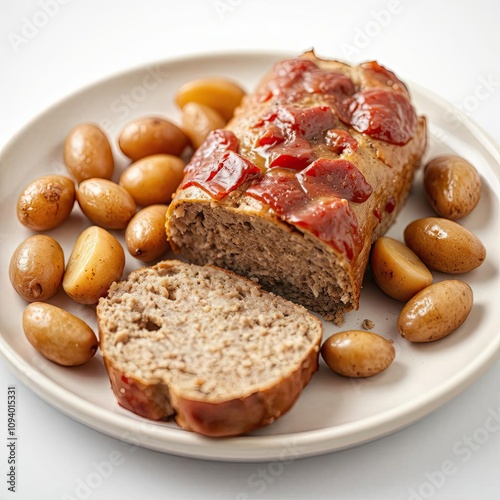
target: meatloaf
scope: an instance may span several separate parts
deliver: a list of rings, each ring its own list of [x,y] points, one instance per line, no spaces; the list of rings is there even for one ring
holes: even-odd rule
[[[373,60],[354,67],[341,62],[321,59],[310,51],[297,58],[277,62],[253,93],[246,96],[227,127],[212,132],[187,165],[183,182],[175,195],[167,214],[166,231],[173,249],[197,264],[212,263],[258,281],[264,287],[301,304],[341,325],[344,313],[358,307],[360,293],[371,244],[388,229],[401,209],[410,189],[415,169],[419,166],[426,144],[426,120],[415,112],[407,86],[393,73]]]
[[[322,323],[302,307],[273,294],[263,291],[260,286],[231,272],[209,266],[202,267],[177,261],[164,261],[152,267],[146,267],[132,272],[127,279],[112,285],[106,298],[100,299],[97,309],[101,351],[115,396],[123,407],[149,419],[162,420],[174,417],[182,428],[215,437],[243,434],[273,422],[291,407],[318,367],[318,356],[322,333]]]

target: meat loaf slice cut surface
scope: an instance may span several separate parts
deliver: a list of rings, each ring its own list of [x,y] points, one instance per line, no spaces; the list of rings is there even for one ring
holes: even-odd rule
[[[173,260],[133,271],[126,280],[113,284],[106,298],[100,300],[97,311],[101,350],[115,396],[123,407],[148,419],[161,420],[174,416],[180,427],[209,436],[227,436],[243,434],[270,423],[289,410],[318,367],[318,356],[322,335],[322,323],[302,307],[263,290],[256,284],[231,272],[210,266],[197,266]]]
[[[426,146],[426,120],[415,112],[407,87],[390,71],[374,61],[353,66],[337,61],[322,60],[309,51],[301,57],[278,62],[253,93],[246,96],[226,128],[212,132],[187,165],[184,180],[169,207],[166,229],[172,248],[196,264],[214,264],[258,280],[264,287],[299,303],[340,324],[345,313],[358,306],[361,287],[371,245],[393,223],[409,192],[414,172],[419,165]]]

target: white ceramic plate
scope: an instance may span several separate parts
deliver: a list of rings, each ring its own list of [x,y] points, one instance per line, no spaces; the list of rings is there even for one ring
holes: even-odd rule
[[[177,60],[137,69],[96,84],[57,104],[24,128],[3,151],[0,161],[1,253],[0,350],[16,374],[41,397],[75,419],[114,437],[152,449],[187,456],[217,460],[281,460],[335,451],[386,435],[421,418],[457,394],[480,375],[497,356],[500,343],[498,300],[500,289],[499,150],[478,128],[448,105],[421,88],[411,86],[417,109],[429,118],[431,135],[427,157],[447,152],[463,155],[477,167],[483,179],[482,198],[477,210],[460,222],[478,235],[487,247],[488,256],[483,266],[463,277],[474,289],[475,305],[467,321],[452,335],[438,342],[425,345],[413,345],[398,337],[396,322],[401,304],[384,296],[367,275],[359,311],[349,314],[343,329],[360,328],[362,320],[369,317],[375,324],[374,331],[394,340],[398,357],[389,369],[375,378],[355,381],[334,375],[323,364],[290,412],[270,426],[248,436],[214,440],[181,430],[175,424],[149,422],[119,407],[112,394],[100,355],[84,366],[70,369],[60,367],[45,360],[29,345],[22,332],[21,317],[26,303],[12,290],[7,276],[10,257],[18,244],[32,233],[17,221],[15,210],[16,199],[27,183],[44,174],[67,172],[62,162],[62,147],[65,136],[72,127],[83,121],[98,122],[114,140],[121,126],[130,119],[146,114],[165,114],[177,121],[180,115],[173,103],[173,94],[182,82],[209,75],[229,76],[250,90],[275,61],[284,54],[243,54],[239,53]],[[407,205],[389,234],[400,239],[407,223],[416,218],[432,214],[423,194],[420,172]],[[69,221],[49,233],[62,244],[67,258],[77,234],[89,225],[76,206]],[[65,307],[95,326],[94,308],[73,303],[61,292],[49,302]],[[116,165],[115,180],[127,162],[115,147]],[[138,260],[128,257],[126,273],[141,264]],[[325,337],[338,330],[331,324],[325,324]],[[435,281],[445,277],[435,274]]]

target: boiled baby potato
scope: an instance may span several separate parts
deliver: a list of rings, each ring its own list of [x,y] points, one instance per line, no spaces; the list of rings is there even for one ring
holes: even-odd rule
[[[133,121],[126,125],[120,134],[119,139],[119,146],[123,153],[133,161],[156,154],[163,154],[180,155],[188,144],[189,140],[183,131],[173,123],[165,119],[157,117],[144,117]]]
[[[65,140],[64,149],[64,161],[69,171],[76,179],[78,183],[86,179],[98,177],[99,178],[110,179],[114,170],[114,162],[110,144],[105,134],[96,124],[86,123],[77,126],[73,129]]]
[[[165,218],[168,207],[167,205],[151,205],[137,212],[128,225],[125,234],[125,239],[128,251],[134,257],[146,262],[154,260],[162,256],[169,248],[165,230]]]
[[[414,221],[407,226],[404,232],[404,239],[407,246],[414,251],[423,262],[431,269],[445,273],[458,274],[469,272],[482,264],[486,257],[486,251],[484,246],[477,236],[455,222],[442,218],[429,217]]]
[[[66,293],[75,301],[84,304],[96,304],[100,297],[104,296],[111,284],[121,278],[125,264],[125,255],[123,249],[117,239],[108,232],[100,227],[92,226],[83,231],[77,239],[69,259],[63,281],[63,287]]]
[[[432,283],[433,279],[432,274],[414,252],[402,243],[390,237],[380,237],[376,242],[373,247],[371,255],[371,266],[373,275],[379,287],[389,296],[398,300],[405,302],[421,290]]]
[[[183,108],[187,103],[194,102],[210,107],[216,111],[227,121],[233,116],[235,108],[240,104],[245,93],[238,85],[231,81],[223,78],[203,78],[185,83],[177,92],[175,100],[179,107]]]
[[[194,102],[190,102],[183,107],[182,114],[182,125],[184,130],[189,137],[194,148],[196,149],[200,147],[211,131],[225,127],[226,122],[218,112],[207,106]]]
[[[64,269],[64,251],[57,241],[47,235],[34,235],[22,242],[15,251],[11,259],[9,269],[9,277],[13,287],[21,297],[30,302],[47,300],[57,292],[63,279]]]
[[[79,186],[76,195],[77,200],[82,210],[85,214],[93,223],[98,225],[107,229],[124,229],[136,211],[136,205],[134,200],[127,190],[115,183],[109,180],[97,178],[84,180]]]
[[[36,231],[45,231],[50,230],[60,225],[69,215],[73,209],[75,198],[75,187],[72,180],[62,175],[47,175],[39,178],[28,185],[19,196],[17,203],[17,215],[20,222],[27,227]]]
[[[404,307],[398,319],[398,329],[402,337],[413,342],[431,342],[442,338],[450,334],[462,324],[470,313],[473,303],[473,293],[471,287],[464,282],[457,280],[446,280],[432,285],[426,288],[413,297]]]
[[[171,202],[172,196],[180,184],[183,178],[185,162],[175,155],[153,155],[142,159],[134,163],[123,171],[119,181],[120,186],[126,189],[134,199],[136,204],[142,206],[147,206],[155,204],[167,204]]]
[[[444,155],[432,159],[424,168],[424,184],[429,202],[435,211],[441,216],[451,220],[457,220],[469,214],[477,205],[480,199],[481,179],[475,168],[467,161],[459,156],[451,155]]]
[[[84,321],[60,308],[46,303],[35,302],[27,306],[23,314],[23,330],[28,340],[36,350],[52,362],[65,366],[75,366],[83,364],[90,360],[96,352],[98,347],[98,341],[94,332]]]
[[[375,333],[361,330],[352,330],[337,333],[329,337],[323,344],[321,350],[321,354],[326,363],[332,371],[344,376],[357,378],[364,377],[369,377],[380,373],[389,367],[395,357],[395,350],[392,342]]]

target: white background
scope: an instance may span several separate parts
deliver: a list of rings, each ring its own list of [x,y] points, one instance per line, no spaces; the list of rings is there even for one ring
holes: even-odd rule
[[[313,46],[320,55],[354,61],[376,59],[396,71],[400,76],[425,86],[465,111],[498,142],[500,138],[498,116],[500,109],[500,28],[500,3],[493,1],[377,0],[373,1],[211,0],[188,1],[3,0],[0,7],[0,147],[27,122],[54,102],[89,83],[128,68],[183,55],[242,49],[285,50],[298,53]],[[11,373],[5,363],[0,359],[0,499],[116,499],[205,498],[242,499],[266,498],[405,499],[432,498],[455,499],[498,499],[500,495],[500,432],[489,432],[479,445],[475,441],[491,411],[500,413],[500,361],[477,382],[447,405],[409,428],[369,444],[330,455],[278,464],[217,463],[181,458],[134,447],[101,434],[71,420],[39,399]],[[2,440],[6,427],[6,398],[8,385],[17,385],[18,419],[18,478],[16,494],[7,491],[6,476],[7,451]],[[80,485],[95,478],[100,466],[100,479],[87,490]],[[115,464],[102,473],[103,462]]]

